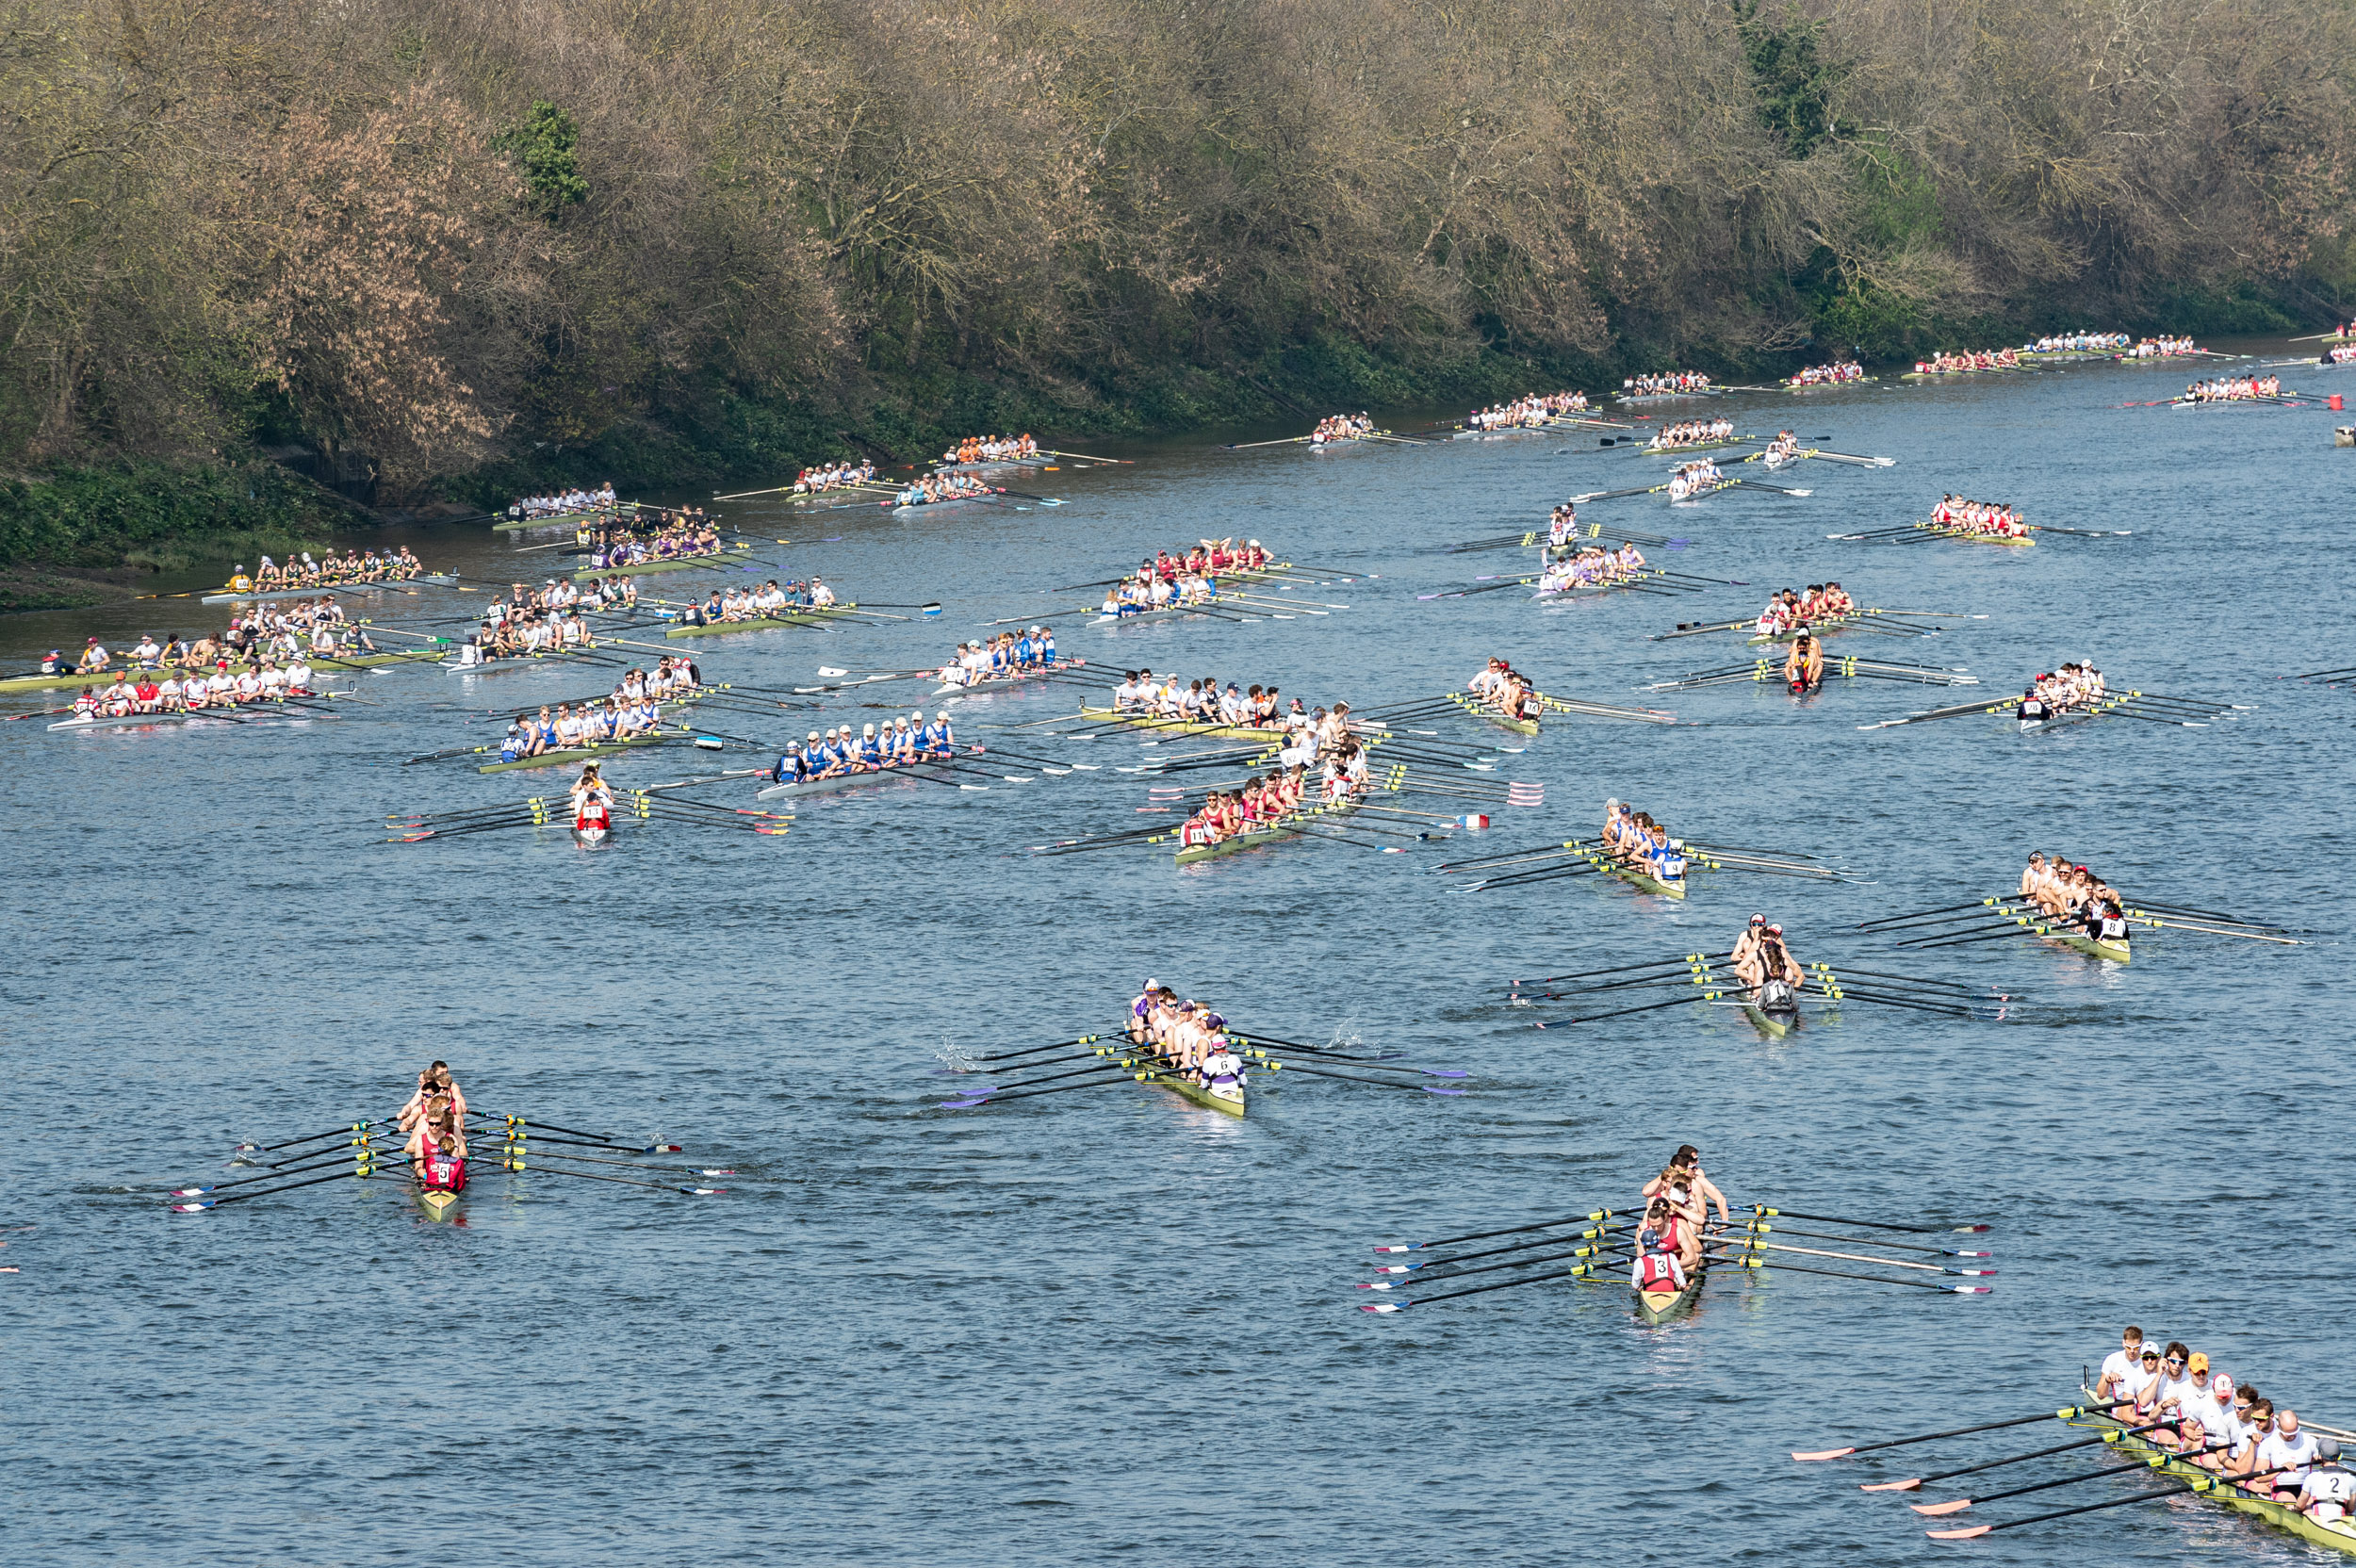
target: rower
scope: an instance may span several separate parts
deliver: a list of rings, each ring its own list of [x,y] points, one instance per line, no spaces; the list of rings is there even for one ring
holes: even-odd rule
[[[403,1131],[410,1130],[421,1117],[427,1101],[436,1097],[447,1099],[452,1103],[456,1115],[463,1118],[466,1113],[466,1102],[446,1061],[437,1059],[418,1074],[417,1087],[398,1114],[397,1124]]]
[[[2122,1331],[2120,1349],[2112,1352],[2104,1359],[2094,1386],[2094,1392],[2098,1399],[2122,1397],[2139,1375],[2139,1369],[2144,1353],[2144,1334],[2140,1327],[2130,1325]],[[2157,1352],[2155,1348],[2150,1352],[2156,1364]]]
[[[1637,1292],[1650,1294],[1681,1294],[1687,1286],[1687,1273],[1679,1251],[1672,1239],[1680,1227],[1665,1202],[1656,1201],[1647,1211],[1640,1238],[1648,1233],[1653,1237],[1648,1248],[1642,1245],[1631,1268],[1631,1284]]]
[[[407,1149],[418,1186],[426,1191],[463,1192],[466,1180],[466,1138],[446,1101],[436,1100],[429,1119],[415,1132]]]
[[[2255,1491],[2297,1494],[2304,1484],[2317,1454],[2317,1438],[2314,1433],[2301,1430],[2295,1412],[2285,1408],[2276,1411],[2274,1433],[2259,1443],[2256,1454],[2257,1475],[2250,1483]]]
[[[1742,939],[1748,946],[1738,945],[1734,965],[1737,974],[1754,992],[1762,994],[1770,982],[1778,981],[1793,990],[1804,983],[1804,972],[1784,943],[1781,924],[1754,924]]]
[[[570,789],[570,795],[577,813],[577,825],[593,825],[583,818],[593,805],[597,808],[597,819],[594,825],[605,826],[605,815],[614,801],[613,789],[601,778],[598,762],[593,760],[584,764],[581,774]]]
[[[1824,662],[1822,644],[1804,628],[1792,643],[1782,672],[1792,695],[1812,694],[1821,687],[1824,673]]]

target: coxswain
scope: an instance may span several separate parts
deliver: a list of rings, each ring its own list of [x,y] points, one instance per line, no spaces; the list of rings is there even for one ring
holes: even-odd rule
[[[1194,1066],[1194,1076],[1198,1082],[1207,1086],[1214,1085],[1223,1078],[1232,1080],[1240,1086],[1244,1081],[1245,1065],[1242,1059],[1235,1054],[1223,1031],[1212,1035],[1205,1048],[1205,1053]]]
[[[1821,687],[1824,672],[1824,662],[1822,643],[1803,629],[1792,642],[1783,667],[1783,673],[1792,694],[1800,695],[1813,693]]]
[[[240,562],[235,567],[227,586],[229,591],[235,593],[243,593],[253,591],[254,585],[252,578],[248,576],[243,565]]]
[[[813,776],[810,760],[804,755],[801,742],[790,742],[775,767],[773,777],[777,784],[794,784],[806,782]]]
[[[2293,1504],[2314,1520],[2326,1524],[2348,1517],[2351,1509],[2356,1507],[2356,1476],[2339,1466],[2340,1446],[2336,1440],[2326,1437],[2315,1441],[2315,1467],[2308,1473]]]
[[[2082,909],[2086,934],[2092,939],[2108,944],[2126,946],[2130,940],[2129,925],[2120,904],[2116,895],[2088,901]]]

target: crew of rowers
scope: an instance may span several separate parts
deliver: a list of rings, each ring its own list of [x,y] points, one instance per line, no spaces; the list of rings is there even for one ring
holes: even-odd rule
[[[1784,384],[1791,386],[1829,385],[1866,380],[1866,374],[1860,363],[1853,361],[1835,363],[1803,368],[1786,380]]]
[[[1041,623],[1022,631],[1002,631],[992,639],[960,644],[953,660],[939,670],[938,678],[945,683],[973,688],[994,680],[1010,680],[1056,668],[1057,659],[1054,633]]]
[[[2212,378],[2189,384],[2178,402],[2200,403],[2274,400],[2283,396],[2282,377],[2269,374],[2262,376],[2232,376]]]
[[[1739,979],[1750,989],[1754,1004],[1768,1011],[1795,1012],[1799,991],[1805,981],[1805,972],[1789,950],[1781,924],[1769,923],[1763,914],[1755,913],[1730,954],[1731,965]]]
[[[1245,1086],[1245,1063],[1234,1051],[1226,1034],[1227,1023],[1223,1017],[1193,1000],[1181,1002],[1171,988],[1150,977],[1130,1007],[1127,1034],[1131,1043],[1153,1050],[1187,1080],[1200,1085]]]
[[[610,480],[592,491],[578,488],[559,493],[525,498],[512,504],[506,511],[510,519],[553,517],[612,510],[618,505],[614,488]]]
[[[1642,375],[1624,379],[1621,399],[1685,394],[1706,393],[1712,389],[1711,380],[1706,373],[1695,371],[1672,371],[1667,373]]]
[[[172,669],[139,671],[119,676],[104,687],[86,686],[72,703],[71,719],[117,718],[144,714],[199,712],[317,694],[316,677],[309,663],[298,652],[285,667],[269,656],[232,674],[225,666],[208,673],[193,667],[184,675]]]
[[[1958,495],[1949,494],[1931,512],[1930,522],[1953,532],[1993,536],[2026,538],[2031,531],[2009,503],[1987,503],[1968,499]]]
[[[806,743],[790,743],[772,774],[776,783],[788,784],[879,772],[954,758],[957,747],[948,711],[938,711],[929,724],[921,709],[907,716],[864,725],[860,734],[854,736],[848,725],[810,733]]]
[[[1674,885],[1682,881],[1687,864],[1681,842],[1672,840],[1665,829],[1651,817],[1614,798],[1606,802],[1606,815],[1600,841],[1606,856],[1660,882]]]
[[[1735,421],[1726,417],[1676,421],[1659,430],[1646,447],[1646,450],[1657,451],[1729,442],[1735,436]]]
[[[1293,698],[1289,713],[1284,710],[1279,687],[1253,685],[1245,693],[1231,679],[1222,692],[1216,677],[1194,680],[1182,689],[1174,678],[1159,678],[1149,669],[1127,672],[1111,695],[1115,713],[1217,725],[1226,727],[1300,728],[1312,722],[1301,699]],[[1347,704],[1335,705],[1346,712]]]
[[[2122,902],[2116,890],[2084,865],[2071,865],[2065,857],[2050,859],[2033,851],[2021,880],[2020,896],[2054,920],[2078,926],[2093,940],[2126,945],[2131,936]]]
[[[585,617],[587,612],[577,601],[569,606],[550,606],[537,595],[514,603],[496,600],[486,607],[483,620],[461,654],[461,662],[471,663],[496,659],[522,657],[593,649],[597,644]]]
[[[2139,359],[2192,355],[2201,352],[2191,336],[2163,336],[2143,338],[2121,354],[2122,358]]]
[[[1250,779],[1238,790],[1214,790],[1178,829],[1181,848],[1210,845],[1271,825],[1299,811],[1309,788],[1306,771],[1313,763],[1320,768],[1317,790],[1327,806],[1363,799],[1369,786],[1370,754],[1350,727],[1349,704],[1342,702],[1303,713],[1300,699],[1294,699],[1278,742],[1278,770]],[[1217,689],[1215,680],[1196,683],[1197,692]],[[1264,694],[1272,704],[1277,694],[1272,687]]]
[[[727,547],[712,519],[698,509],[683,509],[679,512],[660,514],[649,529],[606,530],[590,542],[589,570],[623,569],[656,562],[702,558],[724,553]]]
[[[944,453],[941,461],[943,466],[969,466],[978,464],[1016,463],[1038,458],[1042,454],[1033,437],[1026,433],[1020,436],[969,436]]]
[[[1804,592],[1788,588],[1770,599],[1755,622],[1756,634],[1762,637],[1777,636],[1797,629],[1843,620],[1856,612],[1855,603],[1836,580],[1821,584],[1808,584]]]
[[[1304,762],[1252,777],[1238,790],[1212,790],[1202,806],[1180,825],[1177,838],[1181,848],[1214,845],[1246,834],[1263,831],[1299,813],[1309,788]],[[1328,766],[1324,798],[1330,803],[1350,797],[1354,788],[1363,788],[1363,772],[1353,784],[1346,768]]]
[[[2129,341],[2127,334],[2081,332],[2072,334],[2052,335],[2040,337],[2028,347],[2028,351],[2038,353],[2089,352],[2110,351],[2125,348]]]
[[[1529,678],[1513,669],[1509,662],[1501,658],[1491,657],[1483,669],[1467,681],[1467,688],[1483,703],[1507,718],[1535,723],[1541,719],[1544,710],[1539,693]]]
[[[1535,588],[1538,596],[1560,595],[1589,588],[1615,586],[1635,580],[1644,569],[1644,559],[1632,542],[1626,542],[1615,551],[1596,545],[1577,548],[1567,546],[1548,551],[1549,558]]]
[[[1578,523],[1574,501],[1567,500],[1557,505],[1549,514],[1547,532],[1548,559],[1552,559],[1552,552],[1565,549],[1578,539]]]
[[[1779,468],[1800,459],[1803,454],[1796,433],[1787,429],[1779,432],[1758,455],[1769,469]]]
[[[2173,1340],[2161,1347],[2133,1325],[2122,1331],[2121,1348],[2106,1357],[2092,1392],[2113,1417],[2132,1429],[2157,1428],[2137,1435],[2180,1460],[2230,1480],[2242,1492],[2297,1510],[2323,1525],[2345,1519],[2356,1509],[2356,1475],[2341,1467],[2337,1439],[2302,1428],[2297,1413],[2213,1366],[2208,1356]]]
[[[2089,663],[2065,663],[2055,672],[2040,672],[2026,688],[2016,716],[2025,723],[2053,719],[2074,708],[2091,707],[2105,695],[2106,686],[2101,672]]]
[[[1370,416],[1363,412],[1357,416],[1335,415],[1321,419],[1307,439],[1311,445],[1317,446],[1329,443],[1361,439],[1375,434],[1375,427]]]
[[[1705,458],[1679,465],[1672,473],[1666,486],[1672,504],[1679,503],[1701,497],[1734,482],[1717,467],[1713,460]]]
[[[291,559],[282,566],[264,554],[254,574],[249,579],[241,563],[237,564],[226,586],[231,593],[266,592],[366,583],[408,581],[424,575],[424,565],[406,546],[384,553],[349,549],[340,557],[330,550],[322,561],[304,551],[299,562]]]
[[[1531,395],[1467,414],[1464,428],[1476,431],[1491,431],[1513,429],[1540,430],[1564,417],[1588,413],[1591,406],[1583,392],[1570,391],[1546,395]]]
[[[526,612],[544,614],[578,609],[588,614],[614,608],[635,610],[637,599],[634,580],[616,576],[592,580],[585,584],[560,579],[549,579],[536,591],[524,581],[512,582],[507,598],[496,598],[485,608],[484,620],[492,623],[512,616],[520,618]]]
[[[1004,493],[1002,488],[993,488],[967,476],[945,472],[934,472],[906,486],[890,498],[878,503],[887,508],[909,507],[995,496]]]
[[[1726,1199],[1700,1168],[1698,1150],[1685,1144],[1658,1176],[1647,1181],[1639,1195],[1644,1200],[1644,1217],[1634,1235],[1630,1285],[1644,1293],[1682,1294],[1702,1266],[1705,1231],[1710,1206],[1716,1205],[1721,1225],[1730,1222]]]
[[[594,747],[661,731],[664,706],[688,702],[700,688],[699,671],[686,656],[665,656],[649,671],[631,667],[606,698],[556,704],[553,714],[544,704],[535,715],[521,710],[514,714],[500,748],[501,760],[507,761]]]
[[[1153,612],[1206,605],[1216,602],[1219,594],[1216,580],[1210,574],[1188,565],[1181,566],[1173,576],[1163,576],[1151,562],[1128,577],[1108,587],[1099,608],[1100,614],[1118,617],[1134,616]]]
[[[466,1185],[466,1142],[463,1125],[466,1105],[446,1062],[437,1060],[419,1074],[417,1087],[397,1116],[397,1128],[407,1135],[403,1152],[421,1189],[457,1193]]]
[[[1915,362],[1913,373],[1925,375],[1972,372],[2018,368],[2021,362],[2018,351],[2009,348],[1997,351],[1984,351],[1956,353],[1937,352],[1927,360]]]
[[[2343,345],[2330,348],[2319,357],[2318,364],[2328,366],[2342,366],[2356,364],[2356,345]]]
[[[783,584],[772,579],[757,589],[712,589],[703,601],[690,601],[678,616],[682,625],[706,626],[790,618],[797,612],[811,613],[838,607],[838,601],[832,590],[815,576],[807,581],[797,580]]]
[[[1164,548],[1152,560],[1144,562],[1130,576],[1109,586],[1099,610],[1104,615],[1127,616],[1160,610],[1215,602],[1218,596],[1218,577],[1226,574],[1247,574],[1267,569],[1273,559],[1255,538],[1239,543],[1232,537],[1203,541],[1175,554]]]
[[[792,495],[807,495],[840,489],[871,485],[877,482],[877,472],[873,461],[844,462],[801,469],[791,488]]]
[[[375,651],[364,629],[348,625],[341,607],[329,597],[257,607],[233,618],[220,639],[203,633],[190,643],[172,632],[161,645],[145,632],[138,645],[122,652],[127,677],[141,671],[182,669],[212,675],[271,660],[284,668],[298,662],[331,661],[346,651]],[[68,662],[59,649],[50,649],[41,662],[40,674],[110,677],[116,655],[94,636],[88,639],[78,661]]]

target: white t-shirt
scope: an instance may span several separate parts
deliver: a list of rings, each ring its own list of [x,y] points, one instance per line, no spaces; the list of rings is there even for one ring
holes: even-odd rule
[[[2133,1356],[2123,1348],[2110,1353],[2102,1364],[2096,1386],[2101,1389],[2104,1380],[2115,1380],[2125,1385],[2140,1369],[2140,1347]]]
[[[2277,1488],[2299,1486],[2316,1455],[2316,1440],[2312,1433],[2302,1429],[2295,1437],[2286,1438],[2278,1430],[2260,1443],[2255,1456],[2258,1472],[2282,1471],[2272,1480]]]

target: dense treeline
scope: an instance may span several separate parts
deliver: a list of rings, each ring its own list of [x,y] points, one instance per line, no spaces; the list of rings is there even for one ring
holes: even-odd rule
[[[625,477],[814,459],[862,442],[903,449],[946,426],[1161,423],[1334,399],[1495,388],[1546,372],[1917,349],[1967,333],[2044,324],[2265,326],[2341,307],[2348,282],[2356,13],[2339,0],[403,0],[311,8],[231,0],[13,0],[0,70],[1,466],[22,474],[126,458],[228,458],[279,446],[366,455],[388,498],[468,480],[484,491],[573,455]]]

